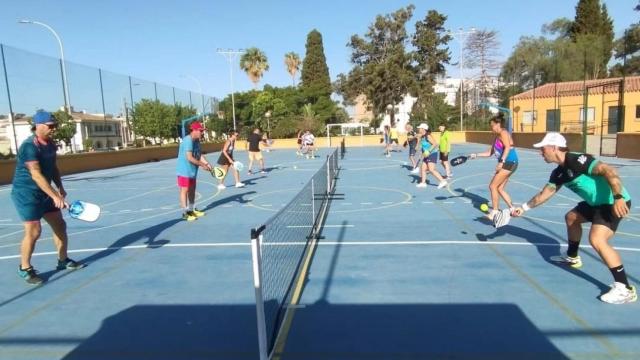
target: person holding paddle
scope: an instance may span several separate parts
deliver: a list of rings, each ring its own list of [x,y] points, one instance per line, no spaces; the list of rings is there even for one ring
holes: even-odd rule
[[[490,125],[491,129],[496,135],[490,149],[486,152],[471,154],[470,158],[495,156],[498,162],[495,168],[495,172],[489,185],[491,196],[492,208],[488,215],[489,219],[493,220],[495,215],[499,212],[499,201],[501,197],[504,200],[510,210],[514,210],[511,198],[505,189],[511,175],[515,172],[518,167],[518,156],[516,150],[513,145],[513,141],[510,133],[505,127],[505,121],[502,112],[490,119]]]
[[[24,226],[24,235],[20,248],[21,258],[18,275],[28,283],[34,285],[39,285],[44,281],[31,264],[31,260],[35,245],[41,234],[41,219],[44,218],[51,228],[58,257],[57,270],[83,268],[84,264],[74,261],[67,256],[68,239],[66,225],[60,210],[68,206],[65,200],[66,194],[56,162],[56,145],[53,141],[53,136],[57,127],[56,119],[48,112],[39,109],[32,118],[32,130],[34,134],[26,139],[19,147],[16,158],[16,167],[13,180],[11,197]],[[50,183],[55,183],[55,189]]]
[[[201,152],[200,140],[206,130],[202,123],[196,121],[190,124],[190,132],[182,140],[179,147],[177,162],[177,182],[180,192],[180,205],[183,210],[182,218],[188,221],[196,220],[197,218],[205,215],[205,213],[195,208],[195,193],[198,168],[201,167],[211,171],[211,166]]]

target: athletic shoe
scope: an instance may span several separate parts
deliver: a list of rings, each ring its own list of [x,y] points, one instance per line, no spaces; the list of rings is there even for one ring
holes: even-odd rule
[[[245,186],[245,184],[241,182],[239,182],[235,184],[236,189],[237,188],[241,188]]]
[[[197,217],[201,217],[205,215],[205,212],[194,208],[195,209],[190,212]]]
[[[426,188],[427,186],[427,184],[423,182],[420,183],[415,186],[418,188]]]
[[[252,171],[250,169],[247,173],[247,175],[252,175]]]
[[[58,260],[56,268],[56,270],[74,270],[79,269],[85,267],[85,265],[81,263],[75,261],[67,257],[65,260]]]
[[[447,186],[448,184],[449,183],[445,180],[444,180],[440,182],[438,186],[438,189],[441,189]]]
[[[223,190],[227,187],[223,184],[220,184],[217,186],[218,190]]]
[[[192,221],[197,220],[198,216],[191,211],[187,211],[182,214],[182,219],[189,221]]]
[[[570,266],[574,268],[578,268],[582,267],[582,263],[581,258],[579,255],[575,257],[571,257],[566,255],[557,255],[559,256],[554,256],[550,257],[550,260],[557,263],[564,264]]]
[[[411,174],[418,174],[420,170],[419,167],[417,167],[411,170]]]
[[[625,284],[619,282],[615,282],[611,287],[610,291],[600,296],[600,300],[607,303],[614,304],[621,304],[633,302],[637,301],[637,295],[635,287],[632,286],[630,291]]]
[[[493,221],[497,213],[499,213],[499,210],[492,209],[487,213],[486,217],[491,221]]]
[[[266,171],[262,170],[261,169],[260,174],[266,174]]]
[[[387,157],[387,158],[391,156],[390,154],[386,154],[385,157]]]
[[[452,173],[447,175],[447,179],[453,178],[453,174]]]
[[[37,272],[32,266],[23,270],[19,265],[18,274],[21,278],[22,278],[28,283],[34,285],[38,285],[43,283],[43,279],[39,276],[38,277]]]

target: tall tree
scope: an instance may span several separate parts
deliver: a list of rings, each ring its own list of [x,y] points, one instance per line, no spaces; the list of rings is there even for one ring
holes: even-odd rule
[[[284,62],[286,66],[288,72],[292,78],[292,83],[294,87],[295,85],[295,77],[298,71],[300,70],[301,60],[298,54],[294,52],[290,52],[285,54],[285,58]]]
[[[591,77],[598,78],[605,77],[607,74],[606,69],[612,53],[614,36],[612,19],[609,17],[606,5],[600,5],[600,0],[580,0],[576,6],[576,14],[570,32],[570,36],[574,43],[581,47],[590,44],[597,47],[602,54],[598,54],[599,62],[593,64],[591,69],[587,69],[586,73]]]
[[[488,89],[489,89],[491,72],[500,68],[500,64],[497,60],[498,52],[497,52],[500,45],[498,38],[498,32],[493,30],[481,30],[471,33],[468,38],[465,45],[465,49],[468,59],[463,66],[470,68],[480,68],[479,87],[482,99],[486,99],[489,95]]]
[[[450,34],[444,27],[447,17],[434,10],[429,10],[424,19],[416,22],[415,28],[416,30],[412,37],[412,44],[414,48],[413,56],[415,63],[415,69],[417,84],[417,99],[413,106],[412,113],[417,114],[424,115],[424,117],[420,117],[421,121],[428,119],[436,121],[434,117],[429,115],[442,110],[441,103],[441,99],[437,99],[434,95],[434,86],[436,83],[436,77],[445,75],[445,64],[449,64],[450,60],[450,55],[448,45],[452,38]],[[446,115],[442,115],[446,120]]]
[[[329,97],[332,90],[328,67],[326,62],[326,58],[324,53],[323,42],[321,33],[314,29],[307,35],[306,51],[301,74],[301,84],[302,90],[306,97],[308,102],[312,103],[316,103],[319,97]]]
[[[269,66],[268,61],[266,54],[259,49],[255,47],[251,47],[241,56],[240,61],[240,66],[242,70],[246,72],[249,78],[253,83],[256,90],[258,85],[260,80],[264,74],[264,72],[269,70]]]
[[[352,35],[348,45],[352,50],[351,61],[354,65],[348,76],[341,81],[341,94],[364,94],[373,112],[376,116],[385,112],[388,105],[395,105],[401,102],[406,94],[415,93],[416,87],[416,78],[413,63],[413,54],[406,51],[405,44],[410,38],[406,30],[406,25],[413,15],[414,6],[410,5],[386,16],[378,15],[373,23],[369,27],[363,38],[357,35]],[[394,121],[392,110],[391,121]]]
[[[624,35],[615,41],[614,50],[614,56],[619,62],[610,69],[611,76],[634,75],[640,75],[640,23],[635,23],[625,30]],[[639,3],[634,9],[636,11],[640,11],[640,0]]]
[[[76,125],[72,118],[66,111],[62,110],[57,110],[53,115],[57,121],[58,127],[54,135],[54,140],[65,142],[66,146],[70,146],[71,140],[76,133]],[[75,150],[71,149],[73,151]]]

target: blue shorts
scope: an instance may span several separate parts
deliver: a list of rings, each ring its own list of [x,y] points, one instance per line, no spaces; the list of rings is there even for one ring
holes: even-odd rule
[[[437,151],[433,151],[429,156],[423,158],[423,162],[426,164],[431,163],[437,163],[438,157],[438,153]]]
[[[52,199],[42,191],[38,190],[16,190],[15,187],[11,194],[11,197],[19,216],[23,222],[40,221],[45,214],[50,212],[61,211],[55,205]]]

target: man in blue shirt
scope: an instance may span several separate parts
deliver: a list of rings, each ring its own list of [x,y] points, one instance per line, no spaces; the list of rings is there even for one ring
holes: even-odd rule
[[[31,259],[36,243],[41,233],[41,221],[42,217],[50,225],[58,255],[57,270],[68,269],[72,270],[85,266],[67,257],[68,238],[66,228],[66,223],[63,219],[60,209],[67,207],[65,200],[66,195],[56,163],[56,146],[52,139],[57,126],[55,119],[49,112],[39,111],[32,118],[34,134],[25,140],[19,148],[17,156],[11,196],[17,211],[24,225],[25,232],[21,245],[21,263],[17,273],[28,283],[35,285],[41,284],[43,280],[31,264]],[[56,187],[51,186],[52,181]]]
[[[183,138],[179,148],[177,163],[177,183],[180,190],[180,204],[183,211],[182,218],[188,221],[192,221],[204,215],[205,213],[195,208],[195,198],[196,180],[199,166],[211,171],[211,166],[201,152],[200,140],[205,130],[204,126],[199,122],[193,122],[190,126],[190,133]]]

